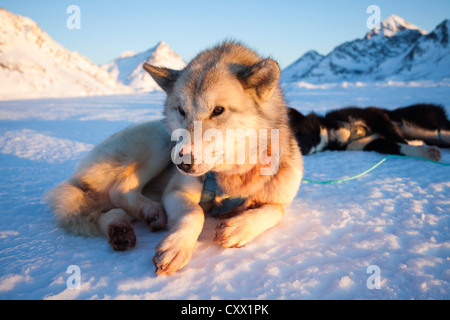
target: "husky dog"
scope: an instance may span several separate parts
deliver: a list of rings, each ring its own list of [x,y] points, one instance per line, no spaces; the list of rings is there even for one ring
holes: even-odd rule
[[[145,221],[153,231],[169,226],[168,234],[157,245],[153,259],[157,274],[172,274],[187,264],[191,256],[204,223],[204,212],[226,208],[230,202],[235,203],[216,227],[215,242],[224,247],[241,247],[279,222],[283,215],[285,206],[289,205],[296,195],[302,179],[303,169],[301,153],[288,122],[287,110],[279,84],[280,70],[275,60],[263,58],[240,43],[228,41],[200,53],[181,72],[144,63],[144,68],[167,94],[163,120],[135,125],[112,136],[92,150],[81,163],[73,176],[49,192],[47,198],[59,223],[68,230],[83,235],[105,235],[115,250],[125,250],[134,247],[136,239],[131,221],[137,219]],[[260,142],[239,153],[239,142],[250,145],[253,138],[249,131],[254,133]],[[213,197],[204,197],[208,182],[214,182],[220,192],[212,190]],[[240,161],[229,161],[240,156]]]
[[[293,108],[289,108],[289,121],[297,139],[303,155],[311,154],[325,150],[354,150],[375,151],[385,154],[392,154],[421,157],[436,161],[440,161],[441,155],[440,151],[436,146],[448,148],[450,144],[450,122],[447,118],[445,111],[441,106],[429,104],[418,104],[400,108],[391,111],[373,107],[363,108],[349,107],[327,113],[324,117],[312,113],[305,116]],[[407,142],[412,140],[419,140],[432,147],[420,145],[411,145]]]

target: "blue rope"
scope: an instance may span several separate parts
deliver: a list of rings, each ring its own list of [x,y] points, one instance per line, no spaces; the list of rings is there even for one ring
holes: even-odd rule
[[[435,161],[420,157],[405,156],[395,155],[388,155],[383,159],[373,166],[363,172],[353,176],[334,180],[321,180],[307,179],[303,179],[303,181],[311,183],[321,184],[325,184],[338,183],[340,182],[352,180],[360,177],[372,171],[386,161],[391,158],[409,159],[413,159],[427,161],[432,162],[432,163],[444,166],[450,166],[450,163],[446,163],[440,162]]]

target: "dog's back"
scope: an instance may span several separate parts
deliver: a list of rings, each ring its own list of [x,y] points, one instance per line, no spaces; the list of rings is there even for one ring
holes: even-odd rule
[[[429,104],[417,104],[406,107],[398,108],[392,111],[386,111],[393,123],[405,139],[410,140],[422,140],[427,144],[446,148],[450,147],[450,122],[444,109],[441,105]]]
[[[305,116],[293,109],[288,112],[291,125],[304,155],[325,150],[357,150],[376,151],[391,154],[416,154],[435,160],[440,158],[440,152],[436,149],[423,147],[420,152],[407,146],[409,140],[421,140],[427,144],[443,147],[450,147],[450,122],[442,106],[431,104],[418,104],[400,108],[391,111],[375,107],[362,108],[354,107],[348,107],[328,112],[325,116],[319,116],[313,113]]]
[[[406,107],[398,108],[392,111],[386,111],[392,121],[400,123],[405,122],[412,124],[425,129],[436,130],[438,127],[442,130],[450,130],[450,122],[444,109],[441,105],[427,104],[417,104]]]

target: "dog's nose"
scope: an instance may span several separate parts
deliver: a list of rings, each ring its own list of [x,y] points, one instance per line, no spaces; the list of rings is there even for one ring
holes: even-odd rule
[[[190,154],[190,163],[181,162],[181,163],[177,165],[178,168],[183,171],[187,173],[189,172],[192,167],[194,162],[194,158],[191,152]],[[179,155],[181,158],[183,155],[183,150],[180,150]]]
[[[187,144],[183,146],[182,147],[179,152],[179,156],[181,157],[186,154],[192,154],[193,146],[191,144]]]

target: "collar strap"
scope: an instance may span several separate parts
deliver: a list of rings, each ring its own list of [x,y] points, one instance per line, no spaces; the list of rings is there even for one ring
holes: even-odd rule
[[[216,179],[214,172],[208,172],[205,177],[200,203],[206,202],[213,201],[213,205],[210,212],[212,216],[216,216],[228,213],[235,209],[244,203],[246,199],[239,197],[232,198],[224,194],[224,193],[218,185]],[[222,198],[220,202],[216,202],[216,197]]]

